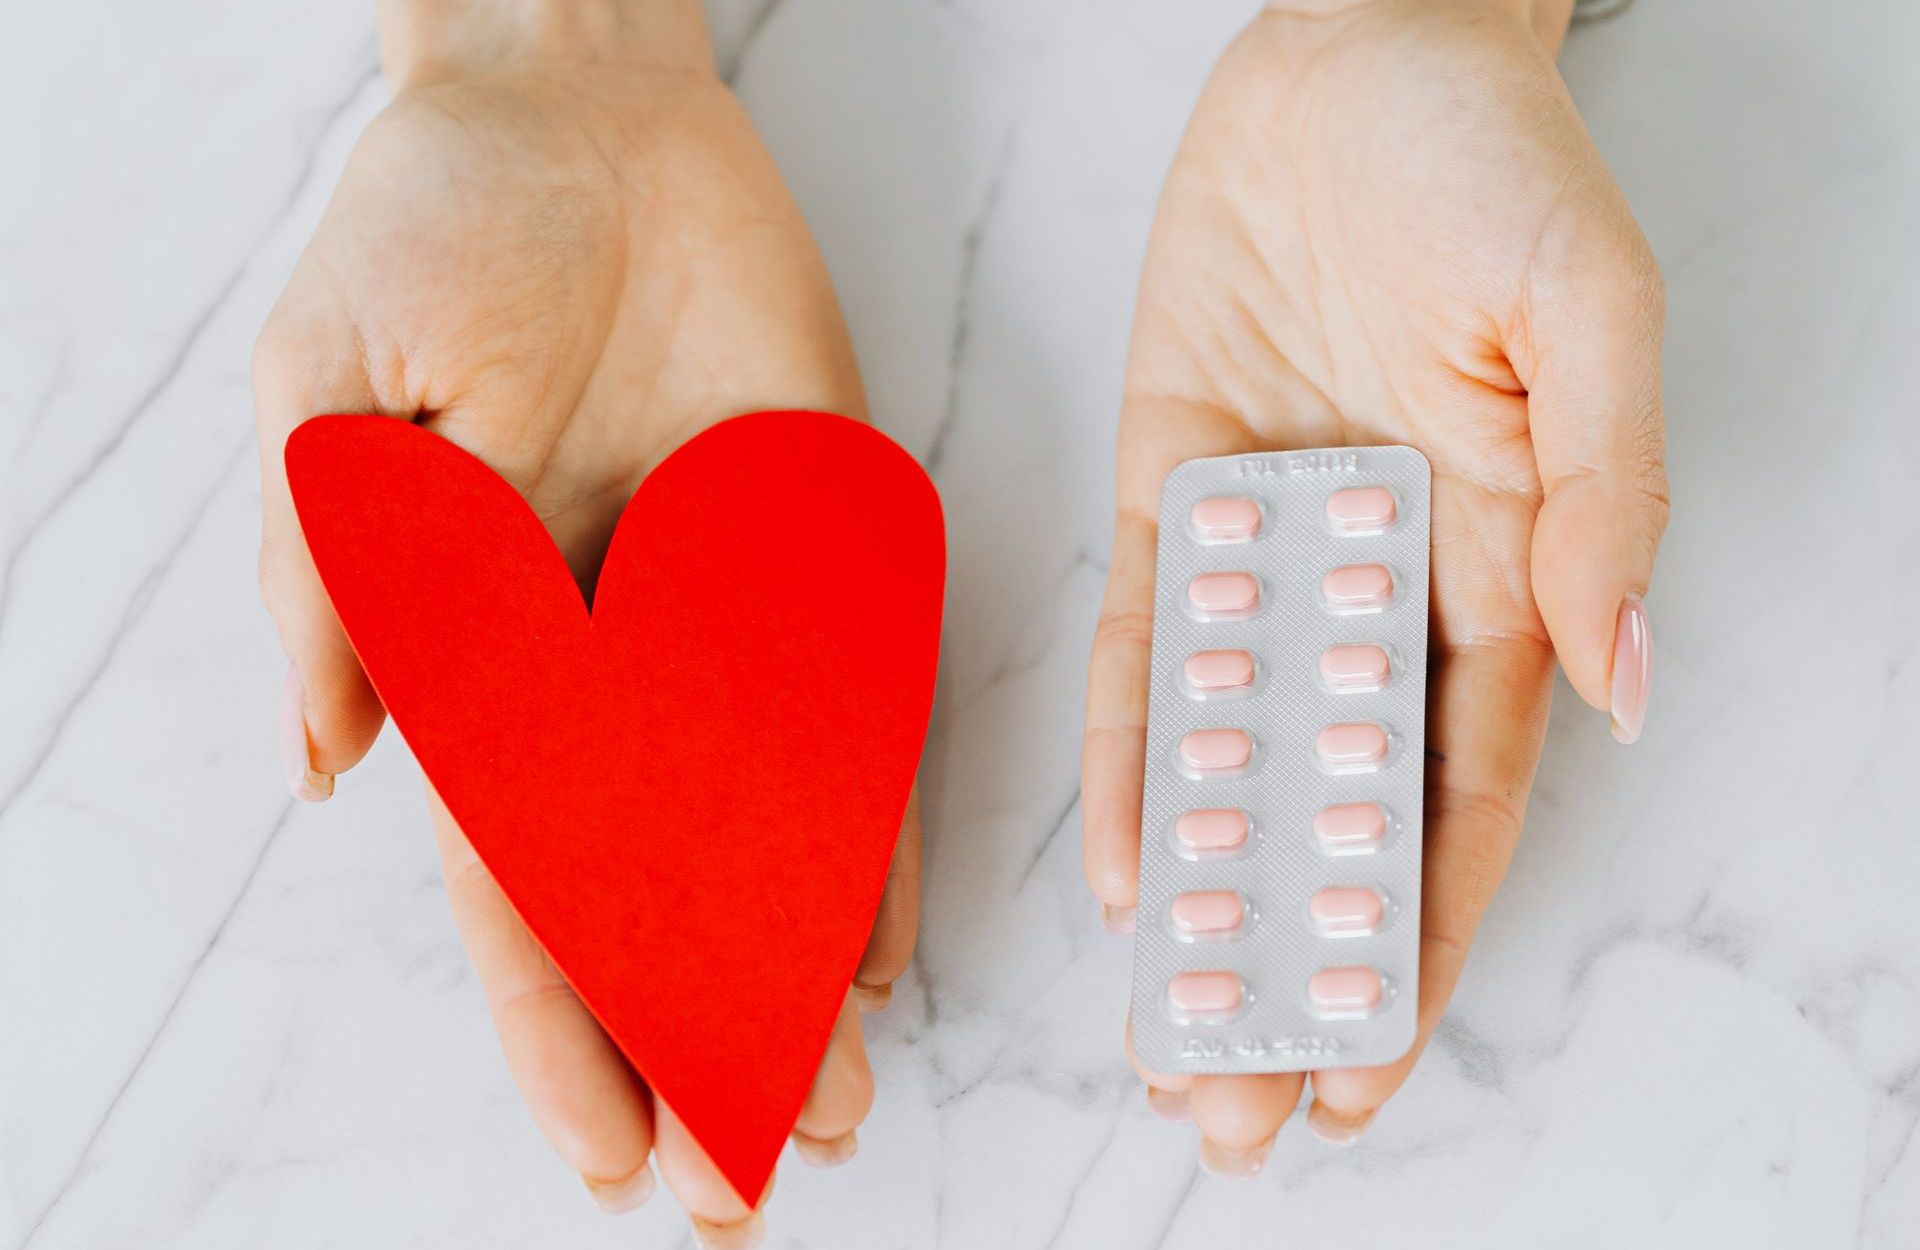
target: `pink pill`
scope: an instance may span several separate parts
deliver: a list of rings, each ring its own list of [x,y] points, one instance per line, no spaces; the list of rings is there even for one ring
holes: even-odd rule
[[[1382,647],[1369,644],[1351,644],[1332,647],[1322,654],[1319,665],[1321,676],[1328,685],[1338,689],[1361,689],[1376,688],[1385,684],[1390,672],[1390,659]]]
[[[1208,890],[1184,893],[1176,898],[1170,908],[1170,916],[1176,929],[1183,934],[1216,936],[1231,933],[1239,929],[1244,919],[1244,903],[1242,897],[1234,890]]]
[[[1328,1014],[1364,1013],[1378,1006],[1383,996],[1383,984],[1379,973],[1369,966],[1344,966],[1321,969],[1309,979],[1307,990],[1309,999],[1316,1010]]]
[[[1339,567],[1326,574],[1322,582],[1322,593],[1327,604],[1336,608],[1357,609],[1385,606],[1391,599],[1393,590],[1392,575],[1385,565],[1364,564]]]
[[[1236,850],[1245,844],[1249,834],[1249,821],[1246,813],[1238,809],[1198,809],[1185,812],[1175,822],[1175,838],[1183,847],[1196,852],[1226,852]]]
[[[1197,612],[1209,615],[1246,615],[1257,609],[1259,602],[1259,582],[1252,574],[1244,572],[1216,572],[1201,574],[1193,578],[1188,585],[1188,601]]]
[[[1182,738],[1179,745],[1181,762],[1196,773],[1211,773],[1228,772],[1245,767],[1252,757],[1253,739],[1245,730],[1236,728],[1218,728],[1191,731]]]
[[[1397,517],[1393,494],[1383,486],[1349,488],[1335,492],[1327,500],[1325,511],[1329,522],[1337,530],[1354,533],[1379,531],[1389,527]]]
[[[1217,1017],[1237,1014],[1244,1002],[1244,985],[1235,973],[1220,971],[1180,972],[1171,979],[1168,989],[1168,1000],[1177,1014],[1192,1017]]]
[[[1378,891],[1367,887],[1331,887],[1318,892],[1309,900],[1309,914],[1316,927],[1327,934],[1356,934],[1369,933],[1379,928],[1384,914],[1384,903]]]
[[[1377,764],[1385,759],[1388,749],[1388,739],[1385,731],[1380,725],[1369,722],[1331,724],[1319,732],[1315,747],[1323,763],[1334,768],[1358,768]]]
[[[1312,832],[1323,849],[1330,851],[1352,851],[1376,847],[1384,840],[1387,830],[1386,812],[1378,803],[1362,802],[1329,806],[1316,814],[1312,822]]]
[[[1260,508],[1255,500],[1242,497],[1216,497],[1201,500],[1194,504],[1190,514],[1190,523],[1195,536],[1206,542],[1229,542],[1250,540],[1258,534],[1261,522]]]
[[[1183,672],[1186,683],[1193,690],[1205,693],[1216,693],[1247,689],[1251,686],[1256,671],[1253,655],[1245,650],[1210,650],[1193,653],[1184,663]]]

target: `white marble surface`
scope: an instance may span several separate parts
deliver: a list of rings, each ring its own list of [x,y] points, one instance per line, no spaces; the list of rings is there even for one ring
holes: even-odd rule
[[[1572,40],[1565,68],[1667,269],[1674,518],[1651,603],[1659,655],[1645,740],[1625,751],[1563,691],[1525,841],[1436,1046],[1360,1148],[1338,1154],[1289,1125],[1263,1177],[1239,1186],[1196,1174],[1190,1130],[1152,1118],[1119,1050],[1129,945],[1101,933],[1077,865],[1076,755],[1084,656],[1106,557],[1112,427],[1134,279],[1159,178],[1211,58],[1249,7],[1241,0],[734,0],[715,9],[723,57],[818,229],[852,318],[876,414],[935,469],[952,518],[954,611],[926,777],[929,876],[921,954],[889,1013],[869,1022],[880,1094],[857,1161],[837,1174],[788,1168],[771,1206],[772,1245],[820,1247],[1910,1247],[1920,1243],[1920,455],[1920,85],[1920,10],[1905,1],[1653,0]],[[0,901],[0,1247],[606,1247],[686,1244],[670,1199],[623,1221],[600,1217],[519,1108],[449,921],[410,761],[392,734],[325,808],[294,808],[281,789],[272,722],[282,662],[253,585],[257,492],[246,366],[251,337],[311,228],[350,143],[383,99],[365,4],[183,2],[18,6],[0,49]]]

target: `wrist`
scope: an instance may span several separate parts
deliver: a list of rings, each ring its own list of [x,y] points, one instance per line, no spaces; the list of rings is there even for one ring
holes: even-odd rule
[[[417,87],[483,77],[583,69],[601,65],[682,71],[713,71],[712,52],[699,0],[377,0],[382,65],[393,95]]]

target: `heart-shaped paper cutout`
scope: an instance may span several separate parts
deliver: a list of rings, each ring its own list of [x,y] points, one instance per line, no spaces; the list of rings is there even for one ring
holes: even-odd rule
[[[744,1200],[757,1200],[808,1092],[876,912],[931,712],[944,576],[944,540],[938,496],[906,452],[872,429],[832,414],[775,411],[730,419],[691,439],[646,477],[620,521],[598,579],[591,615],[556,545],[520,495],[472,455],[422,428],[394,418],[326,415],[306,422],[291,435],[284,456],[304,536],[339,617],[374,686],[428,777],[531,931],[658,1097],[674,1109]]]

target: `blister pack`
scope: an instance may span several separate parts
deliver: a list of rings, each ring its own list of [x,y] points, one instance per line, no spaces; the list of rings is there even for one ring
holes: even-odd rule
[[[1135,1052],[1148,1069],[1170,1073],[1255,1073],[1383,1064],[1405,1054],[1414,1039],[1419,944],[1430,530],[1430,466],[1410,447],[1365,447],[1232,456],[1188,461],[1169,474],[1161,499],[1131,1028]]]

